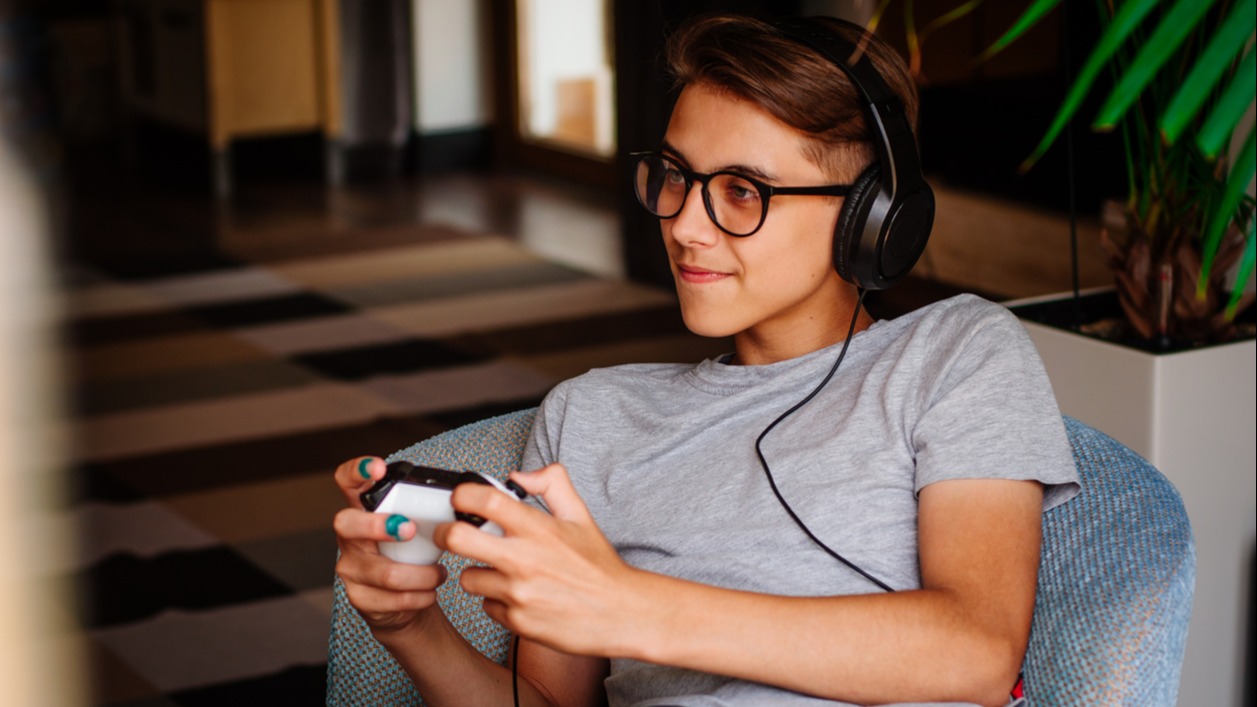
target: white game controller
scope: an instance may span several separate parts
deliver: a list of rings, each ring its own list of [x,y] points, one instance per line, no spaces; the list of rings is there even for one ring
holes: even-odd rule
[[[504,483],[478,472],[464,471],[460,472],[410,464],[404,460],[388,464],[385,476],[360,495],[364,508],[377,513],[401,515],[414,522],[417,530],[414,537],[407,541],[379,543],[381,554],[395,561],[411,564],[432,564],[438,560],[442,552],[431,540],[437,524],[458,520],[469,522],[494,535],[502,536],[503,532],[498,525],[481,517],[454,511],[449,500],[454,488],[463,483],[478,483],[494,487],[517,501],[524,499],[528,494],[511,480]]]

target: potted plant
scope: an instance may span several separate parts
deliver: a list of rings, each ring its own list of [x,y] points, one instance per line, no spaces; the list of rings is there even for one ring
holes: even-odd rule
[[[1108,432],[1154,462],[1181,490],[1195,530],[1198,557],[1196,599],[1182,679],[1181,704],[1239,704],[1243,671],[1243,589],[1253,541],[1257,346],[1251,323],[1239,325],[1254,296],[1244,292],[1257,256],[1252,189],[1257,157],[1251,114],[1257,79],[1253,37],[1257,18],[1257,0],[1097,0],[1102,30],[1037,147],[1021,166],[1028,170],[1057,140],[1104,78],[1113,83],[1091,125],[1098,130],[1120,130],[1125,149],[1129,191],[1118,208],[1124,227],[1101,235],[1115,277],[1108,320],[1097,324],[1079,316],[1088,298],[1066,297],[1062,307],[1045,299],[1008,304],[1023,319],[1043,358],[1063,411]],[[1017,22],[980,58],[990,60],[1060,4],[1062,0],[1033,0]]]
[[[1117,7],[1101,2],[1105,30],[1080,71],[1046,133],[1021,168],[1028,169],[1054,144],[1107,69],[1115,76],[1113,87],[1092,123],[1094,130],[1122,130],[1130,189],[1122,210],[1126,223],[1124,239],[1104,238],[1114,271],[1116,292],[1129,329],[1123,337],[1163,351],[1231,340],[1236,336],[1235,317],[1254,301],[1244,290],[1257,256],[1252,196],[1247,193],[1257,162],[1254,129],[1242,119],[1253,102],[1257,77],[1257,58],[1250,44],[1257,17],[1254,0],[1219,2],[1215,0],[1129,0]],[[1037,0],[982,57],[993,57],[1062,1]],[[1229,160],[1234,133],[1245,128],[1246,140]]]

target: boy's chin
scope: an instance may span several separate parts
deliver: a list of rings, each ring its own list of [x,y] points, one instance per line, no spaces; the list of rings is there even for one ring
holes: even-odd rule
[[[682,307],[681,315],[686,328],[693,334],[708,338],[722,338],[731,336],[741,331],[732,323],[725,319],[693,312],[688,312]]]

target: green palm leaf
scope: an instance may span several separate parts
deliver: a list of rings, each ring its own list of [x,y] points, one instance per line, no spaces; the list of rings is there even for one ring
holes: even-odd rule
[[[1064,129],[1080,106],[1102,69],[1150,11],[1158,5],[1158,0],[1126,0],[1104,31],[1091,54],[1080,71],[1046,133],[1031,155],[1020,166],[1021,171],[1026,171],[1042,156]]]
[[[976,61],[981,62],[986,61],[1005,48],[1026,32],[1060,4],[1061,0],[1036,0],[1001,37],[978,57]]]
[[[1111,130],[1182,43],[1213,4],[1214,0],[1179,0],[1162,18],[1150,37],[1144,44],[1099,111],[1093,127],[1100,130]]]
[[[1214,159],[1227,147],[1233,131],[1257,93],[1257,54],[1250,48],[1231,81],[1221,95],[1215,108],[1201,129],[1196,141],[1199,148],[1209,159]]]
[[[1257,0],[1244,0],[1235,4],[1226,18],[1219,26],[1217,33],[1209,43],[1188,75],[1183,79],[1179,89],[1171,100],[1160,120],[1159,127],[1164,141],[1168,144],[1176,142],[1209,95],[1247,43],[1257,21]]]
[[[1197,282],[1197,299],[1204,299],[1214,260],[1222,238],[1229,224],[1235,219],[1239,206],[1243,199],[1248,185],[1257,173],[1257,130],[1250,129],[1244,145],[1238,154],[1227,178],[1222,197],[1213,211],[1203,243],[1201,272]]]
[[[1227,321],[1233,321],[1237,313],[1237,308],[1244,295],[1244,286],[1254,271],[1254,266],[1257,261],[1257,220],[1252,220],[1250,224],[1246,239],[1245,249],[1238,267],[1236,282],[1225,311]]]

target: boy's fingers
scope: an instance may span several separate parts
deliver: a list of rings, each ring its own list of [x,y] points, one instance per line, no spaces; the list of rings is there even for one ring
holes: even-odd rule
[[[555,462],[535,472],[523,473],[512,473],[510,478],[521,486],[530,494],[541,498],[554,516],[558,519],[581,522],[591,520],[587,507],[576,491],[564,466]]]
[[[373,513],[351,508],[338,512],[334,518],[333,526],[337,535],[347,540],[401,541],[412,539],[417,531],[415,523],[404,516],[396,514]]]
[[[361,508],[359,494],[371,486],[375,481],[384,475],[386,468],[384,461],[377,457],[365,456],[348,460],[337,467],[334,473],[334,480],[352,507]]]

